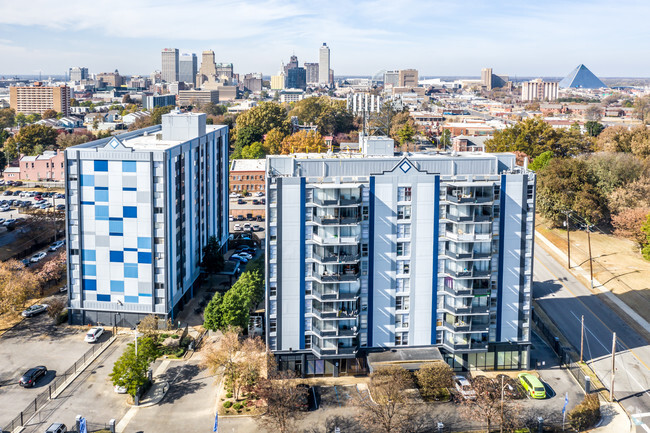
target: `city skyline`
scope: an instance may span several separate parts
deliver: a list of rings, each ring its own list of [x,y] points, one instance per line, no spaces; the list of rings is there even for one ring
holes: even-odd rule
[[[423,75],[478,75],[482,67],[491,66],[496,73],[512,76],[564,76],[582,62],[600,76],[650,76],[649,49],[641,44],[650,33],[641,21],[650,11],[650,5],[635,1],[618,2],[614,5],[603,2],[547,2],[542,6],[505,1],[487,4],[475,1],[452,4],[441,2],[402,2],[395,4],[382,0],[358,2],[352,5],[310,5],[309,10],[299,1],[282,2],[270,0],[215,4],[201,1],[181,5],[144,0],[135,5],[119,0],[109,9],[99,14],[91,6],[79,1],[70,1],[63,5],[34,0],[29,5],[7,4],[0,6],[0,54],[4,59],[0,75],[27,74],[62,74],[74,65],[86,65],[93,74],[118,69],[124,74],[147,74],[160,68],[160,50],[165,47],[178,47],[181,52],[199,52],[213,48],[218,62],[233,62],[238,73],[261,72],[268,76],[276,73],[281,61],[294,52],[302,62],[318,62],[318,50],[324,41],[331,49],[331,66],[338,75],[373,75],[381,70],[416,68]],[[602,30],[617,22],[625,22],[626,32],[614,38]],[[218,32],[214,25],[213,16],[228,16],[228,20],[220,20]]]

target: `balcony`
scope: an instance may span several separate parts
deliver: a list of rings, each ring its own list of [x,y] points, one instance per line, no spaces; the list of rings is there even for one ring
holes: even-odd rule
[[[344,206],[357,205],[361,203],[361,196],[343,197],[336,199],[322,199],[316,196],[313,199],[313,203],[314,203],[320,206]]]
[[[490,290],[486,288],[460,288],[456,289],[445,286],[444,285],[441,291],[447,294],[454,296],[462,297],[473,296],[485,296],[490,294]]]
[[[332,273],[313,274],[313,276],[317,279],[322,282],[346,282],[355,281],[359,278],[359,274],[357,270],[357,272]]]
[[[488,323],[475,324],[459,321],[454,324],[444,321],[437,327],[456,333],[469,332],[487,332],[489,327]]]
[[[458,270],[445,269],[445,273],[450,276],[454,278],[487,278],[491,276],[491,270],[480,270],[473,268],[475,269],[466,270],[468,269],[462,271]]]
[[[314,290],[312,290],[312,293],[307,295],[312,297],[322,302],[348,301],[355,301],[359,298],[360,292],[345,293],[333,292],[325,292]]]
[[[353,326],[354,330],[346,328],[347,329],[338,328],[325,330],[315,327],[308,331],[321,338],[349,338],[356,337],[359,332],[357,327]]]
[[[345,320],[356,319],[358,316],[358,312],[348,312],[341,310],[331,310],[321,311],[316,308],[312,308],[312,311],[306,313],[311,314],[316,317],[323,320]]]
[[[324,245],[330,245],[353,244],[358,244],[360,239],[360,235],[352,236],[343,236],[339,237],[335,235],[331,237],[323,237],[316,234],[313,234],[311,238],[315,242]]]
[[[492,237],[492,233],[485,233],[481,234],[473,233],[464,233],[460,231],[453,232],[455,231],[446,230],[443,235],[448,239],[455,241],[468,242],[476,242],[491,241]]]
[[[440,218],[458,223],[462,223],[475,222],[479,223],[482,222],[492,222],[492,216],[488,215],[474,215],[464,216],[454,215],[447,213]]]
[[[341,254],[331,253],[326,256],[322,256],[318,254],[314,253],[312,258],[317,261],[321,263],[337,263],[335,264],[353,263],[358,262],[360,258],[359,254],[353,255],[355,254]]]
[[[488,343],[473,342],[475,343],[459,343],[443,342],[442,345],[443,347],[455,352],[483,352],[487,351],[488,347]]]
[[[322,215],[324,216],[313,215],[312,221],[320,225],[351,225],[360,223],[360,219],[358,216],[350,217],[338,217],[331,215]]]
[[[448,312],[456,316],[475,315],[483,315],[489,313],[489,306],[469,305],[460,305],[456,306],[447,304],[444,304],[442,308]]]
[[[443,254],[448,257],[457,260],[475,260],[490,259],[492,254],[491,253],[471,252],[453,252],[449,250],[444,250]]]
[[[357,353],[358,349],[356,346],[351,346],[332,348],[322,348],[314,345],[311,349],[314,353],[321,357],[326,356],[330,356],[351,355],[351,357]]]
[[[464,194],[454,195],[448,194],[441,197],[441,200],[447,201],[452,203],[475,204],[484,204],[489,203],[494,201],[494,196],[476,196],[472,194]]]

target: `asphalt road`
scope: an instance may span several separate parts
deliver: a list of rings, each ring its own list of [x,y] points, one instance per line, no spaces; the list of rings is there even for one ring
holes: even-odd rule
[[[543,249],[537,245],[535,252],[535,258],[533,295],[539,305],[562,331],[576,350],[580,351],[581,325],[581,316],[584,316],[585,326],[584,349],[584,359],[592,368],[606,387],[610,388],[611,378],[611,361],[612,333],[616,332],[617,339],[614,395],[642,428],[649,433],[650,411],[650,344],[630,327],[611,309],[601,299],[602,295],[595,295]]]
[[[83,342],[84,334],[80,328],[65,326],[55,326],[52,319],[44,313],[38,316],[27,318],[5,333],[0,339],[0,358],[2,362],[0,366],[0,426],[7,424],[23,410],[39,394],[43,391],[55,376],[57,372],[63,373],[76,362],[88,349],[88,343]],[[37,365],[45,365],[48,369],[48,374],[37,382],[33,388],[23,388],[18,385],[19,378],[26,370]]]
[[[109,377],[115,362],[123,352],[131,338],[121,336],[94,361],[55,399],[51,401],[39,411],[25,427],[24,433],[41,433],[54,422],[65,423],[69,430],[74,428],[76,415],[81,415],[86,418],[90,426],[108,425],[109,420],[113,418],[118,420],[126,413],[129,408],[126,403],[126,395],[115,393]]]

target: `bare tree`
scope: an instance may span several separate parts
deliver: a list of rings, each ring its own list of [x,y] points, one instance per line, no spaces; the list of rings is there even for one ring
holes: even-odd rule
[[[18,313],[24,308],[27,301],[38,294],[40,286],[40,280],[37,275],[15,260],[10,260],[0,264],[0,313]]]
[[[240,328],[229,327],[223,334],[217,345],[207,347],[204,354],[203,363],[214,375],[221,369],[223,369],[223,373],[226,380],[226,385],[234,388],[234,386],[239,377],[240,371],[237,361],[237,355],[240,350],[242,345],[241,340],[241,332]],[[234,394],[235,400],[239,396]]]
[[[276,372],[271,378],[261,379],[256,388],[256,392],[262,399],[266,401],[266,410],[263,416],[257,419],[258,422],[269,430],[284,433],[291,431],[295,431],[295,425],[296,421],[301,415],[300,409],[306,402],[308,398],[306,388],[296,386],[295,373],[291,371]]]
[[[403,425],[414,415],[413,405],[408,404],[406,399],[405,390],[413,387],[413,380],[410,372],[398,366],[390,366],[371,373],[369,387],[370,396],[358,396],[357,401],[360,410],[358,417],[359,422],[368,430],[389,433],[401,430]]]
[[[141,320],[140,321],[137,327],[138,331],[142,333],[146,336],[151,336],[157,333],[159,326],[159,318],[154,314],[150,314],[152,315],[148,315]]]
[[[506,429],[510,430],[518,424],[519,417],[518,407],[514,405],[508,393],[502,393],[501,383],[481,376],[476,378],[472,381],[472,385],[476,393],[476,398],[472,399],[464,399],[461,404],[459,412],[467,420],[485,423],[487,432],[489,433],[494,422],[500,422]]]
[[[67,305],[67,303],[64,297],[55,297],[48,302],[49,308],[48,306],[47,312],[48,316],[56,321],[60,314],[63,312]]]

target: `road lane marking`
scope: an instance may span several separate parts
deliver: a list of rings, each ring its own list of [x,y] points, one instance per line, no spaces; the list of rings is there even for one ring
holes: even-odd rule
[[[613,333],[613,331],[577,296],[543,263],[536,257],[536,261],[544,267],[553,277],[557,281],[579,302],[583,305],[585,309],[589,311],[604,327]],[[617,337],[617,342],[628,351],[650,372],[650,367],[631,349],[626,345],[620,337]],[[618,316],[613,310],[612,309],[612,313]],[[551,260],[554,260],[551,256]],[[579,284],[583,284],[581,283],[578,281]]]
[[[591,331],[587,325],[584,326],[584,327],[597,341],[606,351],[607,352],[611,354],[611,350],[601,342],[595,334]],[[575,317],[578,322],[581,322],[581,320],[571,309],[571,314]]]

